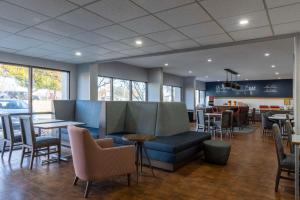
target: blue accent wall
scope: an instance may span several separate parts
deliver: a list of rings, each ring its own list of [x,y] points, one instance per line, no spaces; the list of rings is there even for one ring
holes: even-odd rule
[[[282,80],[267,80],[245,81],[240,81],[238,82],[242,88],[239,90],[228,89],[224,88],[223,82],[207,82],[206,85],[206,96],[225,97],[268,97],[287,98],[291,98],[293,95],[293,80],[291,79],[286,79]]]

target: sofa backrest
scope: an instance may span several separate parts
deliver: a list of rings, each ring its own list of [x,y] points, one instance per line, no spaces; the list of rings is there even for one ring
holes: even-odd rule
[[[104,132],[107,134],[113,133],[117,133],[124,132],[125,124],[126,112],[127,106],[127,102],[117,101],[109,101],[105,102],[105,119],[102,119],[106,121],[103,123],[105,127],[101,127],[105,129]]]
[[[75,119],[75,110],[76,100],[54,100],[53,103],[53,107],[55,118],[57,119],[69,121],[74,121]]]
[[[105,103],[100,101],[82,100],[77,100],[76,102],[75,117],[75,121],[82,122],[86,123],[85,124],[85,126],[92,128],[99,128],[100,126],[100,120],[101,108],[102,108],[101,104]]]
[[[183,103],[171,102],[173,103],[167,102],[158,103],[157,121],[156,124],[156,131],[155,135],[158,136],[167,136],[174,135],[180,133],[185,132],[190,130],[188,116],[186,105]]]
[[[142,134],[146,134],[155,135],[156,124],[157,114],[157,110],[158,104],[153,102],[128,102],[127,105],[126,117],[125,122],[125,132],[129,133]]]

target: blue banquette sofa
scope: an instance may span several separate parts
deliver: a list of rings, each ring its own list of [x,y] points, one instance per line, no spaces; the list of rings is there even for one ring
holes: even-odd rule
[[[85,122],[87,127],[91,132],[94,138],[103,137],[111,137],[116,145],[127,145],[131,143],[122,139],[122,135],[131,133],[138,134],[148,134],[156,136],[155,140],[145,142],[145,146],[148,152],[152,165],[159,168],[169,171],[173,171],[188,162],[196,158],[202,153],[204,140],[210,139],[211,135],[204,133],[190,131],[188,115],[186,107],[184,103],[156,102],[118,102],[84,101],[79,100],[71,101],[71,105],[75,104],[75,110],[68,116],[70,120]],[[62,105],[70,103],[67,101],[54,101],[55,113],[56,119],[66,119],[67,112],[59,114],[60,110],[56,105],[58,104],[64,111],[67,107]]]

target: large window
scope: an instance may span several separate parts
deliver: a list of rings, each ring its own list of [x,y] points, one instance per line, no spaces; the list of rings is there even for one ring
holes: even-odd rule
[[[146,83],[142,82],[132,81],[132,101],[146,101]]]
[[[135,81],[131,80],[119,79],[107,77],[103,77],[99,76],[98,79],[98,100],[107,101],[112,101],[110,100],[117,101],[146,101],[147,97],[147,92],[146,88],[147,84],[144,82]]]
[[[163,101],[166,102],[171,102],[172,100],[172,86],[168,86],[164,85],[163,88]]]
[[[205,91],[199,90],[195,90],[195,103],[196,107],[204,107],[205,105]]]
[[[111,78],[103,77],[98,77],[98,100],[105,101],[110,101],[111,99],[111,87],[112,89],[111,84]]]
[[[166,102],[181,102],[181,98],[182,94],[181,93],[181,89],[180,87],[170,86],[164,85],[163,88],[163,101]]]
[[[181,102],[181,88],[179,87],[173,87],[173,101],[176,102]]]
[[[52,111],[52,100],[63,100],[69,98],[69,76],[68,72],[59,71],[55,70],[51,70],[38,68],[33,68],[32,73],[32,106],[33,112],[48,112]]]
[[[113,79],[113,100],[116,101],[129,101],[130,99],[130,82],[129,80],[117,79]]]

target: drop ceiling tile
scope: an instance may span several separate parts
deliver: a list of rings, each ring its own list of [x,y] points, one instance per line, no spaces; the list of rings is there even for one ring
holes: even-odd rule
[[[0,40],[0,47],[9,48],[13,49],[20,50],[32,47],[37,46],[42,44],[42,42],[37,40],[32,39],[19,36],[13,35],[12,36],[6,37]]]
[[[228,32],[236,31],[239,30],[252,28],[265,26],[269,25],[269,23],[267,15],[265,11],[257,11],[259,12],[255,12],[238,16],[231,17],[218,20],[218,21],[224,29]],[[241,19],[245,19],[249,20],[249,24],[247,25],[242,26],[238,23]]]
[[[131,56],[142,55],[142,54],[146,54],[147,53],[143,51],[138,49],[129,49],[131,50],[126,50],[120,51],[120,53]]]
[[[78,5],[82,6],[95,1],[97,0],[68,0]]]
[[[86,54],[90,53],[100,55],[105,54],[111,52],[111,51],[97,46],[95,45],[91,46],[90,46],[78,49],[78,51],[83,52],[81,53]]]
[[[62,38],[63,36],[53,33],[39,29],[35,28],[31,28],[27,29],[16,34],[19,35],[35,39],[43,41],[50,42],[58,40]]]
[[[264,5],[262,0],[226,0],[226,2],[223,1],[225,0],[205,0],[203,1],[199,1],[201,4],[213,17],[218,19],[227,17],[236,16],[261,10],[264,10]]]
[[[273,29],[276,35],[292,33],[300,32],[300,21],[296,21],[296,22],[285,23],[283,24],[273,25]]]
[[[24,8],[26,8],[43,14],[51,17],[55,17],[59,15],[69,11],[77,7],[73,4],[68,2],[69,1],[61,0],[15,0],[6,0],[12,3],[16,4]]]
[[[0,9],[1,17],[15,22],[20,23],[31,26],[42,22],[48,19],[49,18],[45,16],[28,10],[5,2],[4,1],[0,1]]]
[[[101,17],[86,10],[82,9],[78,9],[59,17],[58,18],[58,19],[76,26],[83,28],[87,30],[91,30],[106,26],[111,25],[112,23],[105,19]]]
[[[49,55],[56,53],[57,52],[46,50],[47,49],[37,48],[28,48],[30,49],[26,49],[19,51],[17,51],[16,54],[19,54],[29,56],[42,56],[40,57],[44,56]]]
[[[1,31],[0,29],[0,39],[8,36],[12,34],[6,31]]]
[[[103,0],[96,2],[85,7],[88,9],[99,14],[100,15],[111,20],[115,22],[119,22],[143,16],[148,14],[144,10],[128,0]]]
[[[233,40],[226,34],[220,34],[216,35],[208,36],[204,37],[196,38],[196,41],[200,43],[202,45],[209,45],[223,43],[232,42]]]
[[[165,23],[154,17],[149,15],[150,16],[147,16],[139,18],[129,21],[122,23],[122,25],[132,30],[141,34],[147,34],[149,33],[161,31],[171,29],[171,27]]]
[[[166,43],[165,45],[173,49],[179,49],[190,48],[200,46],[197,43],[192,40],[188,40],[190,39],[186,40],[178,41]]]
[[[193,0],[133,0],[134,2],[142,7],[147,10],[153,13],[153,12],[157,12],[163,10],[172,8],[176,7],[193,2],[195,1]]]
[[[206,36],[220,34],[225,32],[214,22],[212,21],[210,22],[209,22],[198,24],[193,25],[180,28],[179,29],[180,31],[189,36],[193,38],[196,38]]]
[[[114,58],[127,57],[125,56],[127,55],[116,52],[112,52],[99,56],[99,60],[114,59]]]
[[[165,43],[169,42],[183,40],[188,38],[179,32],[175,30],[168,30],[166,31],[158,32],[146,35],[150,38],[161,43]]]
[[[239,40],[243,40],[259,38],[265,37],[272,36],[272,34],[271,30],[269,26],[264,27],[256,28],[246,30],[242,30],[228,33],[233,37],[233,39],[238,41]]]
[[[160,44],[158,45],[146,47],[141,48],[141,50],[142,50],[148,53],[155,53],[167,51],[170,51],[171,49],[163,45]]]
[[[88,44],[77,40],[75,40],[68,38],[63,38],[63,39],[56,41],[52,42],[55,44],[69,48],[76,49],[74,48],[79,48],[83,47],[88,46]]]
[[[37,27],[44,30],[55,33],[61,35],[68,36],[74,34],[72,35],[82,32],[84,32],[84,30],[75,26],[68,24],[58,20],[53,19],[53,20],[45,22],[36,26]]]
[[[70,37],[75,38],[79,40],[93,45],[100,44],[104,43],[109,42],[112,40],[108,38],[100,35],[96,33],[92,32],[82,32],[84,33],[80,33],[75,35],[73,35]]]
[[[300,20],[300,4],[293,4],[295,5],[291,5],[277,8],[271,9],[269,10],[269,14],[271,19],[271,23],[274,24],[278,24],[290,22]]]
[[[0,48],[0,52],[4,52],[13,53],[17,51],[16,49],[7,48],[1,47]]]
[[[68,52],[72,51],[72,48],[70,48],[62,46],[55,44],[49,43],[45,43],[47,44],[44,44],[38,47],[41,48],[51,51],[54,51],[62,53]]]
[[[119,40],[121,39],[133,37],[138,35],[138,34],[119,25],[114,25],[110,26],[96,30],[95,31],[95,32],[107,37],[108,37],[115,40]]]
[[[191,4],[184,6],[165,11],[155,14],[155,15],[169,24],[174,27],[178,27],[188,25],[199,23],[207,21],[210,21],[211,19],[209,16],[198,4],[194,3],[195,4]]]
[[[267,7],[269,8],[273,8],[287,5],[295,3],[300,3],[300,0],[266,0]]]
[[[119,41],[123,43],[124,43],[133,47],[139,47],[152,46],[157,45],[157,42],[154,41],[148,38],[144,37],[135,37],[133,38],[126,39]],[[143,44],[139,46],[140,45],[136,45],[135,41],[137,40],[141,40],[143,43]]]
[[[104,44],[103,44],[100,46],[110,50],[115,51],[120,51],[128,49],[129,49],[133,48],[129,46],[121,43],[119,42],[112,42]]]
[[[15,33],[26,28],[27,26],[28,28],[28,26],[14,22],[1,18],[0,19],[0,30],[6,31],[8,32]]]

